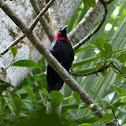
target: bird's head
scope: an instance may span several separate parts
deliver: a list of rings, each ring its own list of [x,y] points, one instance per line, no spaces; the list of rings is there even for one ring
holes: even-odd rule
[[[67,34],[67,25],[59,29],[58,33],[57,34],[54,39],[55,40],[62,40],[68,42],[69,42],[69,41],[66,34]]]
[[[67,34],[67,25],[59,29],[58,33],[61,33],[59,32]]]

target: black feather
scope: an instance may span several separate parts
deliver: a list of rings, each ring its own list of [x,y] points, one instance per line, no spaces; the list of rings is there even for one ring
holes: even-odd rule
[[[72,47],[70,43],[68,42],[67,42],[60,40],[54,40],[50,48],[50,51],[52,54],[59,62],[68,72],[70,68],[73,60],[74,60],[74,52]],[[57,91],[61,89],[63,85],[64,82],[58,74],[54,71],[50,65],[48,65],[47,68],[47,77],[48,89],[47,87],[48,92],[51,92],[53,90],[57,90]]]
[[[63,27],[59,30],[59,31],[55,38],[50,47],[50,51],[52,54],[64,68],[65,68],[68,72],[74,59],[74,52],[72,47],[66,35],[66,30],[67,26]],[[62,87],[64,82],[61,78],[53,69],[50,65],[47,65],[47,81],[48,85],[47,89],[49,93],[53,90],[55,90],[59,91]]]

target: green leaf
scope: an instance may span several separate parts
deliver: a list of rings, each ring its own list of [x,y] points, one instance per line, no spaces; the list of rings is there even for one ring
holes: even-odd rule
[[[33,82],[38,81],[36,82],[40,81],[43,83],[38,85],[41,85],[41,87],[47,88],[46,75],[46,73],[40,73],[42,74],[37,74],[31,77],[29,77],[25,78],[17,88],[19,89],[23,87],[25,84],[25,86],[28,85],[32,84]]]
[[[126,102],[126,96],[124,96],[120,98],[124,101],[122,102]]]
[[[98,63],[97,65],[96,63],[96,68],[99,69],[104,66],[100,63]]]
[[[34,101],[35,99],[34,93],[32,89],[29,87],[24,87],[24,89],[32,100]]]
[[[88,123],[92,124],[96,122],[98,119],[99,118],[95,117],[91,116],[92,117],[88,117],[76,120],[75,123],[77,123],[79,126],[79,124]],[[83,125],[82,124],[82,126],[83,126]]]
[[[103,49],[104,45],[104,38],[102,37],[96,37],[95,40],[96,38],[96,43],[93,44],[101,51]]]
[[[51,91],[50,96],[50,100],[52,108],[52,110],[55,110],[61,103],[64,99],[64,97],[60,92],[56,91]]]
[[[5,101],[4,97],[0,96],[0,104],[2,109],[4,109],[5,105]]]
[[[107,70],[105,69],[101,72],[102,76],[104,76],[104,78],[107,74]]]
[[[84,1],[85,6],[89,6],[94,8],[96,5],[95,0],[83,0],[83,3]]]
[[[73,98],[73,95],[71,95],[69,96],[64,98],[64,100],[67,100]]]
[[[1,95],[3,91],[7,90],[8,87],[14,87],[9,84],[11,83],[8,83],[2,80],[0,80],[0,95]]]
[[[46,72],[46,65],[44,57],[42,57],[38,62],[38,64],[44,73],[45,70]]]
[[[78,107],[78,104],[64,104],[66,105],[62,105],[62,109],[78,109],[79,105]]]
[[[119,56],[118,59],[118,60],[122,63],[126,61],[126,51],[122,51]]]
[[[11,50],[11,52],[13,55],[15,57],[17,53],[17,47],[13,46],[12,45],[9,49]]]
[[[33,112],[34,108],[33,102],[29,100],[23,100],[23,105],[26,107],[28,111]]]
[[[86,68],[83,70],[74,71],[74,73],[84,73],[91,72],[97,69],[96,67],[91,67],[93,68]]]
[[[14,86],[9,83],[2,80],[0,80],[0,85],[5,85],[9,87],[13,87],[14,89]]]
[[[122,73],[126,75],[126,67],[122,65],[121,70]]]
[[[80,104],[80,96],[76,91],[75,93],[74,91],[73,96],[78,105]]]
[[[110,58],[109,60],[120,70],[121,70],[122,65],[118,59],[114,58]],[[111,67],[115,69],[116,70],[117,70],[112,64]]]
[[[108,43],[104,43],[104,47],[103,51],[104,55],[108,58],[111,58],[112,56],[112,46]]]
[[[31,60],[20,60],[15,62],[11,65],[13,66],[24,67],[28,67],[39,68],[39,65],[33,61]]]
[[[113,88],[119,96],[125,96],[126,94],[126,90],[125,89],[114,86]]]
[[[91,62],[99,59],[99,57],[95,56],[97,57],[92,57],[84,59],[85,60],[78,61],[74,63],[73,62],[73,67],[77,67],[81,65],[83,65],[87,63],[90,63]]]
[[[107,113],[106,112],[103,116],[103,118],[96,122],[101,123],[107,122],[114,119],[114,118],[113,114]]]
[[[50,95],[46,89],[44,88],[41,89],[43,90],[40,90],[43,94],[49,97]]]
[[[121,80],[122,78],[122,74],[118,73],[116,75],[116,80]]]
[[[118,100],[113,104],[112,105],[116,108],[117,108],[121,106],[122,107],[126,105],[126,103],[119,100]],[[121,96],[121,98],[122,98],[122,97]]]
[[[78,49],[74,51],[75,54],[81,52],[81,51],[85,51],[91,49],[92,45],[88,45],[88,46],[78,48]]]
[[[19,96],[19,95],[12,91],[10,91],[9,94],[10,97],[12,102],[12,108],[14,105],[15,111],[15,112],[18,116],[19,112],[20,114],[22,102]]]

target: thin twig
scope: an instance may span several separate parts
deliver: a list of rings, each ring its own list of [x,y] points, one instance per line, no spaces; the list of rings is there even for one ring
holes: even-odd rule
[[[25,36],[25,34],[23,34],[20,36],[15,40],[6,48],[5,49],[1,54],[0,52],[0,55],[3,55],[8,52],[8,51],[10,47],[15,45],[22,40]]]
[[[97,27],[89,34],[79,42],[76,45],[75,44],[73,48],[74,48],[74,50],[78,49],[81,45],[85,44],[95,33],[97,33],[99,30],[100,29],[105,21],[108,13],[107,4],[104,3],[102,0],[99,1],[101,2],[104,8],[105,11],[103,18]],[[102,1],[102,2],[101,1]]]
[[[126,78],[126,76],[113,64],[115,63],[111,63],[116,70],[125,78]]]
[[[116,121],[118,124],[120,126],[120,125],[116,117],[114,110],[112,110],[112,112]]]
[[[50,41],[51,43],[53,41],[54,37],[53,31],[52,30],[49,25],[44,16],[41,16],[41,18],[39,20],[44,30]],[[35,0],[30,0],[31,3],[33,8],[34,8],[35,11],[37,15],[40,13],[40,9],[39,6]]]
[[[110,67],[110,65],[104,65],[104,66],[100,68],[97,70],[87,73],[83,74],[79,73],[72,73],[73,76],[86,76],[94,74],[99,74],[97,73],[102,72],[106,69]]]
[[[47,4],[45,8],[40,12],[32,23],[29,28],[30,30],[31,31],[32,31],[38,22],[42,15],[43,16],[45,13],[55,0],[50,0]]]

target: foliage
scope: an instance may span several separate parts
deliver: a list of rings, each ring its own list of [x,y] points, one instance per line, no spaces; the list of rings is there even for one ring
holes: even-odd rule
[[[104,126],[106,121],[115,120],[121,120],[124,125],[126,122],[126,85],[126,68],[125,64],[126,60],[125,39],[125,23],[126,1],[123,1],[119,6],[117,1],[114,1],[112,5],[109,6],[109,14],[105,24],[104,24],[99,32],[88,42],[86,44],[75,51],[76,58],[73,67],[74,73],[82,74],[91,72],[97,70],[106,65],[110,65],[110,68],[104,69],[99,73],[95,73],[97,74],[84,77],[74,77],[76,80],[88,93],[102,108],[106,112],[103,118],[99,120],[89,109],[80,99],[80,96],[75,92],[73,93],[66,85],[65,90],[65,95],[63,95],[59,92],[53,90],[50,94],[47,92],[46,71],[46,65],[44,57],[37,63],[30,60],[16,60],[21,56],[18,56],[16,47],[11,47],[10,49],[13,56],[12,60],[3,71],[4,71],[9,67],[19,66],[20,67],[29,67],[33,68],[31,73],[21,83],[18,87],[14,87],[9,83],[5,82],[4,80],[0,80],[0,125],[5,126],[13,126],[38,125],[43,125],[68,126],[66,125],[72,126],[76,125],[83,126],[93,126],[95,125],[100,126]],[[90,2],[95,0],[88,1],[83,0],[78,8],[75,13],[68,22],[70,32],[73,29],[83,17],[86,11],[90,8],[84,5],[87,5],[94,7],[95,3],[90,4]],[[61,116],[57,115],[56,109],[62,102],[62,109]],[[50,100],[52,112],[46,114],[47,104]],[[113,13],[115,4],[119,7],[119,11],[118,15],[114,16]],[[104,29],[107,23],[111,23],[112,27],[109,31]],[[99,74],[99,76],[95,75]]]
[[[86,6],[95,7],[96,5],[95,0],[90,0],[86,1],[88,0],[83,0],[83,2]]]

